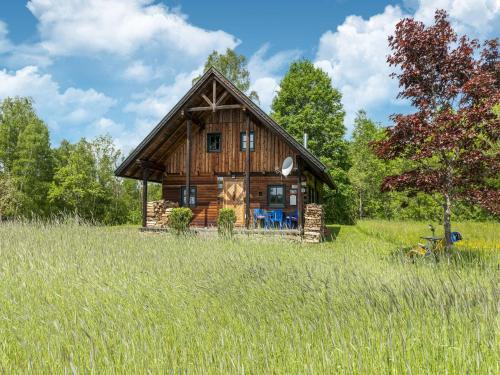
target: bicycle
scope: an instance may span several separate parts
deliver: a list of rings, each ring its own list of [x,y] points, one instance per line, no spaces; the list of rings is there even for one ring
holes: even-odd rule
[[[446,240],[442,237],[436,237],[435,233],[435,229],[433,225],[429,223],[429,228],[432,232],[432,236],[423,236],[419,238],[426,240],[426,244],[419,243],[406,254],[410,257],[420,256],[424,256],[437,255],[445,251]],[[451,237],[452,243],[462,240],[462,235],[458,232],[452,232]]]

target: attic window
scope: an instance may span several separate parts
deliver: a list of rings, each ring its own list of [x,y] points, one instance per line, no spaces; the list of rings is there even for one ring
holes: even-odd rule
[[[246,141],[246,132],[241,132],[240,135],[240,151],[245,151],[247,142]],[[250,131],[250,151],[254,151],[255,150],[254,141],[254,132],[252,131]]]
[[[221,150],[221,133],[208,133],[207,136],[207,152],[220,152]]]

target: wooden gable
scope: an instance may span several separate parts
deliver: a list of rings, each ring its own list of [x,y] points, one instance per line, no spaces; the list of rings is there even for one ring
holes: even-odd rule
[[[300,156],[312,173],[329,186],[334,185],[324,165],[300,144],[221,74],[211,67],[204,75],[128,157],[115,172],[117,176],[141,179],[145,168],[150,171],[148,177],[150,181],[161,182],[165,174],[184,174],[186,149],[187,130],[186,121],[192,122],[191,171],[193,175],[211,175],[225,173],[243,172],[245,163],[245,152],[240,151],[240,134],[245,128],[244,119],[245,113],[249,116],[255,136],[255,150],[252,154],[251,172],[274,173],[280,166],[286,156]],[[222,136],[222,150],[218,153],[206,153],[206,134],[220,132]]]
[[[244,173],[246,153],[241,149],[240,138],[246,129],[245,115],[242,110],[232,109],[214,113],[206,119],[205,125],[199,128],[195,126],[192,136],[191,175],[225,175],[233,173]],[[251,153],[252,162],[250,172],[274,173],[281,168],[283,160],[289,156],[295,158],[296,152],[281,138],[275,134],[254,118],[250,124],[250,130],[253,134],[254,149]],[[185,140],[162,161],[165,166],[165,174],[185,174],[186,141]],[[208,152],[207,145],[207,134],[220,134],[221,144],[220,152]]]

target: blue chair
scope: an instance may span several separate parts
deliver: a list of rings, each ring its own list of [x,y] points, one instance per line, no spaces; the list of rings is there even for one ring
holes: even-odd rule
[[[283,221],[284,223],[283,216],[283,210],[279,209],[271,211],[270,210],[270,215],[268,215],[270,222],[270,224],[274,227],[276,223],[278,224],[280,229],[283,229]]]
[[[462,240],[462,236],[460,232],[452,232],[451,235],[451,239],[452,243],[458,242],[458,241]]]
[[[264,220],[264,226],[267,217],[266,213],[264,209],[263,209],[258,208],[253,210],[253,217],[254,227],[256,228],[259,220]]]
[[[265,210],[265,214],[264,225],[265,229],[269,229],[271,227],[273,218],[274,218],[274,211],[270,210],[266,211]]]
[[[292,228],[298,226],[298,210],[295,210],[295,211],[286,216],[286,225],[288,228]]]

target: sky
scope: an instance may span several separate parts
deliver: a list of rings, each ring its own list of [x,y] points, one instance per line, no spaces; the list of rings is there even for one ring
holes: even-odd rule
[[[39,115],[49,126],[53,146],[57,146],[63,138],[75,142],[82,137],[90,138],[107,133],[115,139],[116,145],[126,153],[135,147],[191,86],[192,78],[200,74],[207,56],[214,50],[222,52],[231,47],[247,57],[252,89],[259,94],[261,107],[268,112],[281,80],[293,60],[308,58],[331,77],[333,86],[340,90],[345,111],[345,123],[349,137],[357,110],[364,109],[372,119],[384,125],[390,124],[389,114],[412,111],[407,103],[396,98],[398,91],[397,82],[389,77],[391,71],[386,62],[388,51],[387,37],[393,33],[395,24],[403,17],[413,17],[430,25],[436,8],[447,10],[456,31],[482,40],[500,36],[500,0],[452,0],[352,1],[346,0],[272,1],[116,0],[0,0],[0,100],[9,96],[31,96]]]

